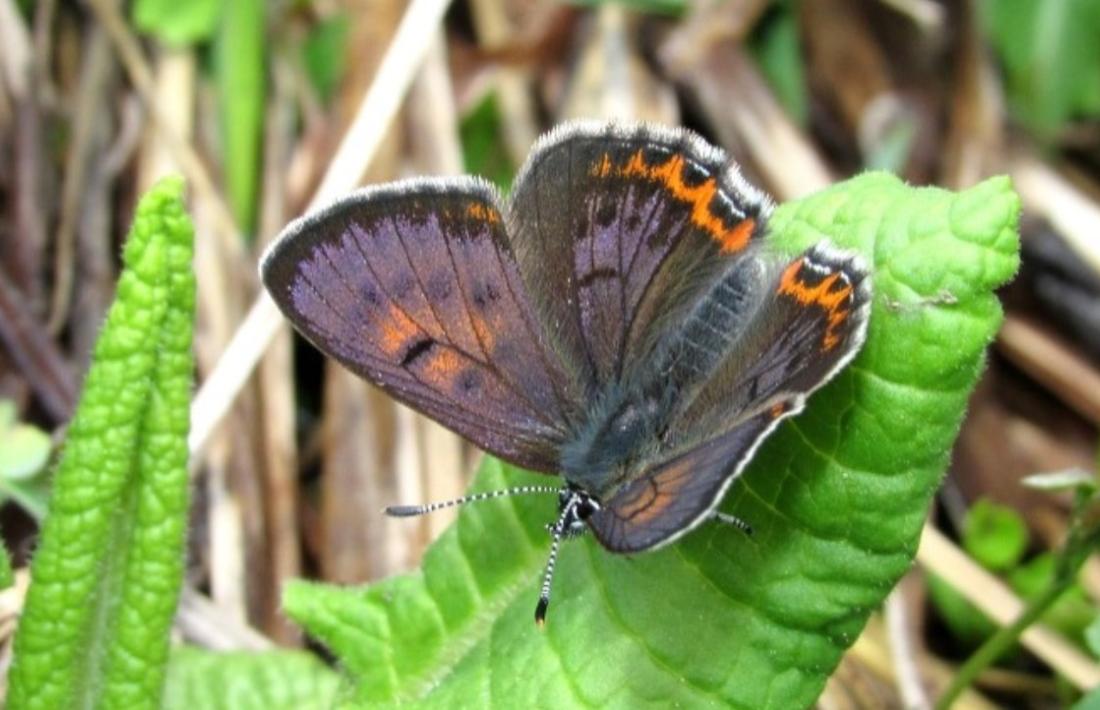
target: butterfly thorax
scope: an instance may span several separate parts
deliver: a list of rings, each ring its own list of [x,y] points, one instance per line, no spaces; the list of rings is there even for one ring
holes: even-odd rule
[[[650,385],[627,388],[613,387],[601,397],[577,432],[561,450],[561,473],[570,484],[586,491],[599,498],[606,496],[627,478],[634,464],[653,452],[660,442],[662,432],[667,428],[670,412],[668,401],[671,394],[666,387]]]
[[[608,386],[576,433],[561,450],[561,468],[566,480],[598,497],[604,497],[632,477],[642,461],[650,461],[670,444],[665,440],[669,426],[692,401],[700,386],[731,349],[738,333],[755,306],[745,289],[759,277],[758,263],[753,259],[734,264],[711,288],[677,319],[677,327],[669,329],[662,340],[655,344],[646,359],[647,365],[627,374],[625,383]]]

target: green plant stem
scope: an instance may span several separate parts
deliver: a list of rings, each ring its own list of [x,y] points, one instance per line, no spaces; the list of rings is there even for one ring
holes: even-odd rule
[[[1028,604],[1021,615],[1014,621],[996,632],[959,668],[950,685],[935,705],[937,710],[947,710],[966,688],[970,686],[982,671],[997,660],[1006,650],[1016,643],[1025,630],[1042,616],[1069,587],[1075,580],[1076,574],[1058,575],[1040,595]]]

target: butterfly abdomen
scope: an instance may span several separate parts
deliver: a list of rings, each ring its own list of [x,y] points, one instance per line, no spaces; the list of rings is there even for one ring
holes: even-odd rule
[[[676,388],[686,388],[705,379],[723,360],[759,307],[759,283],[763,276],[763,267],[757,259],[746,259],[734,265],[690,312],[681,328],[670,335],[665,348],[663,375]]]

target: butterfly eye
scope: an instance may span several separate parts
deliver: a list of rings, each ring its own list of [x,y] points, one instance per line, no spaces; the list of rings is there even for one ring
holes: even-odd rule
[[[578,505],[576,510],[577,516],[581,521],[586,520],[599,509],[599,507],[592,498],[585,497]]]

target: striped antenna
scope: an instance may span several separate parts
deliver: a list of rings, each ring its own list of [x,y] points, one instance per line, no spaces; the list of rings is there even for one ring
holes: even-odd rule
[[[711,519],[717,522],[735,527],[743,532],[750,537],[754,535],[753,528],[745,521],[735,516],[717,511],[713,511],[711,515]]]
[[[543,494],[552,493],[556,494],[561,491],[558,487],[542,485],[527,485],[492,491],[471,494],[455,499],[419,505],[404,505],[388,506],[383,510],[386,515],[394,517],[411,517],[427,514],[442,509],[502,497],[529,494]]]
[[[564,534],[566,521],[573,513],[580,498],[572,496],[563,508],[558,520],[551,529],[552,541],[548,561],[544,572],[543,581],[535,613],[536,624],[541,627],[545,624],[546,613],[549,605],[552,581],[557,556],[561,540]]]

